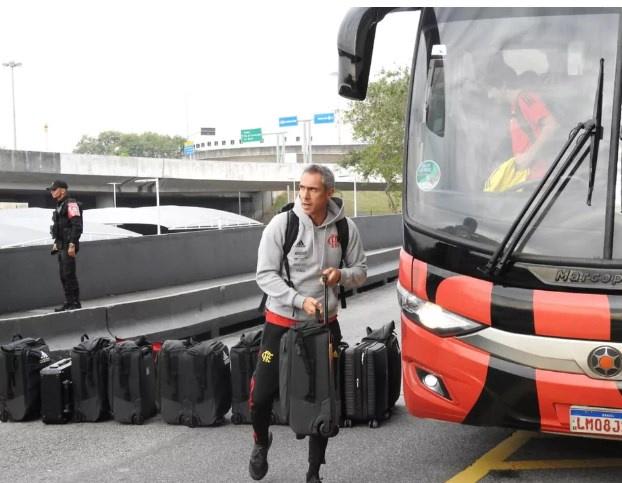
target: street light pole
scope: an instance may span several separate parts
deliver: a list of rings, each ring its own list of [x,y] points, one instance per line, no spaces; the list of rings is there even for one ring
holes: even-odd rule
[[[354,173],[353,176],[353,186],[354,190],[353,194],[354,198],[354,217],[357,217],[358,212],[357,207],[357,190],[356,173]]]
[[[113,205],[115,209],[117,206],[116,187],[116,186],[121,184],[123,183],[114,182],[110,182],[106,184],[108,184],[113,186]]]
[[[14,150],[16,150],[16,110],[15,103],[14,80],[14,68],[22,65],[23,64],[18,62],[12,61],[3,64],[3,66],[11,68],[11,83],[12,97],[13,119],[13,128]]]
[[[161,234],[160,221],[161,221],[160,214],[160,207],[159,184],[159,178],[153,178],[151,179],[145,179],[135,180],[135,183],[155,183],[156,191],[156,195],[157,217],[157,234],[159,235]]]

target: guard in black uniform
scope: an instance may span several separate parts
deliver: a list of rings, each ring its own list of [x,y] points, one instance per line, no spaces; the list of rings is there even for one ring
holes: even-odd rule
[[[76,272],[76,256],[79,250],[79,241],[83,228],[82,205],[69,195],[67,182],[61,180],[57,180],[47,189],[57,204],[52,217],[51,235],[54,240],[54,244],[51,251],[52,256],[58,254],[60,277],[65,295],[65,302],[62,306],[55,309],[56,312],[81,308],[79,297],[79,287]]]

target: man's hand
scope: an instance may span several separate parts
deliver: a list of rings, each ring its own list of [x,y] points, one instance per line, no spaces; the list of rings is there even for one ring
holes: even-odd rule
[[[326,277],[326,285],[330,287],[338,284],[341,279],[341,271],[337,268],[332,267],[325,269],[321,274]]]
[[[314,315],[316,314],[316,310],[319,310],[321,314],[322,312],[322,307],[319,301],[314,298],[310,297],[306,297],[303,303],[303,310],[309,315]]]
[[[68,247],[68,251],[67,252],[70,257],[74,258],[76,255],[75,244],[71,243],[70,243]]]

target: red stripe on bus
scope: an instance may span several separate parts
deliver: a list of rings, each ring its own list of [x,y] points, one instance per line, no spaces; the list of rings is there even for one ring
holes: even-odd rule
[[[536,335],[593,340],[610,340],[611,334],[611,321],[609,304],[607,295],[570,293],[534,290],[533,297],[534,323]]]
[[[541,421],[541,429],[545,431],[569,431],[570,414],[570,406],[589,406],[622,409],[622,395],[618,389],[615,381],[597,380],[582,374],[574,374],[541,370],[536,370],[536,383]]]
[[[491,325],[492,283],[467,276],[456,276],[445,279],[441,282],[437,290],[435,302],[447,310],[486,325]]]

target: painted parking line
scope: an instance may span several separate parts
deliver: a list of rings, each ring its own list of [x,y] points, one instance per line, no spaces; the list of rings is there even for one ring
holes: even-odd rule
[[[467,468],[447,481],[447,483],[460,483],[475,482],[480,480],[502,463],[510,456],[537,434],[525,431],[517,431],[486,453]]]
[[[550,459],[540,460],[506,461],[509,457],[534,437],[542,437],[539,433],[523,431],[517,431],[486,453],[467,468],[447,481],[447,483],[469,483],[479,481],[492,471],[499,470],[542,470],[575,469],[616,468],[622,468],[622,458],[573,459]]]

